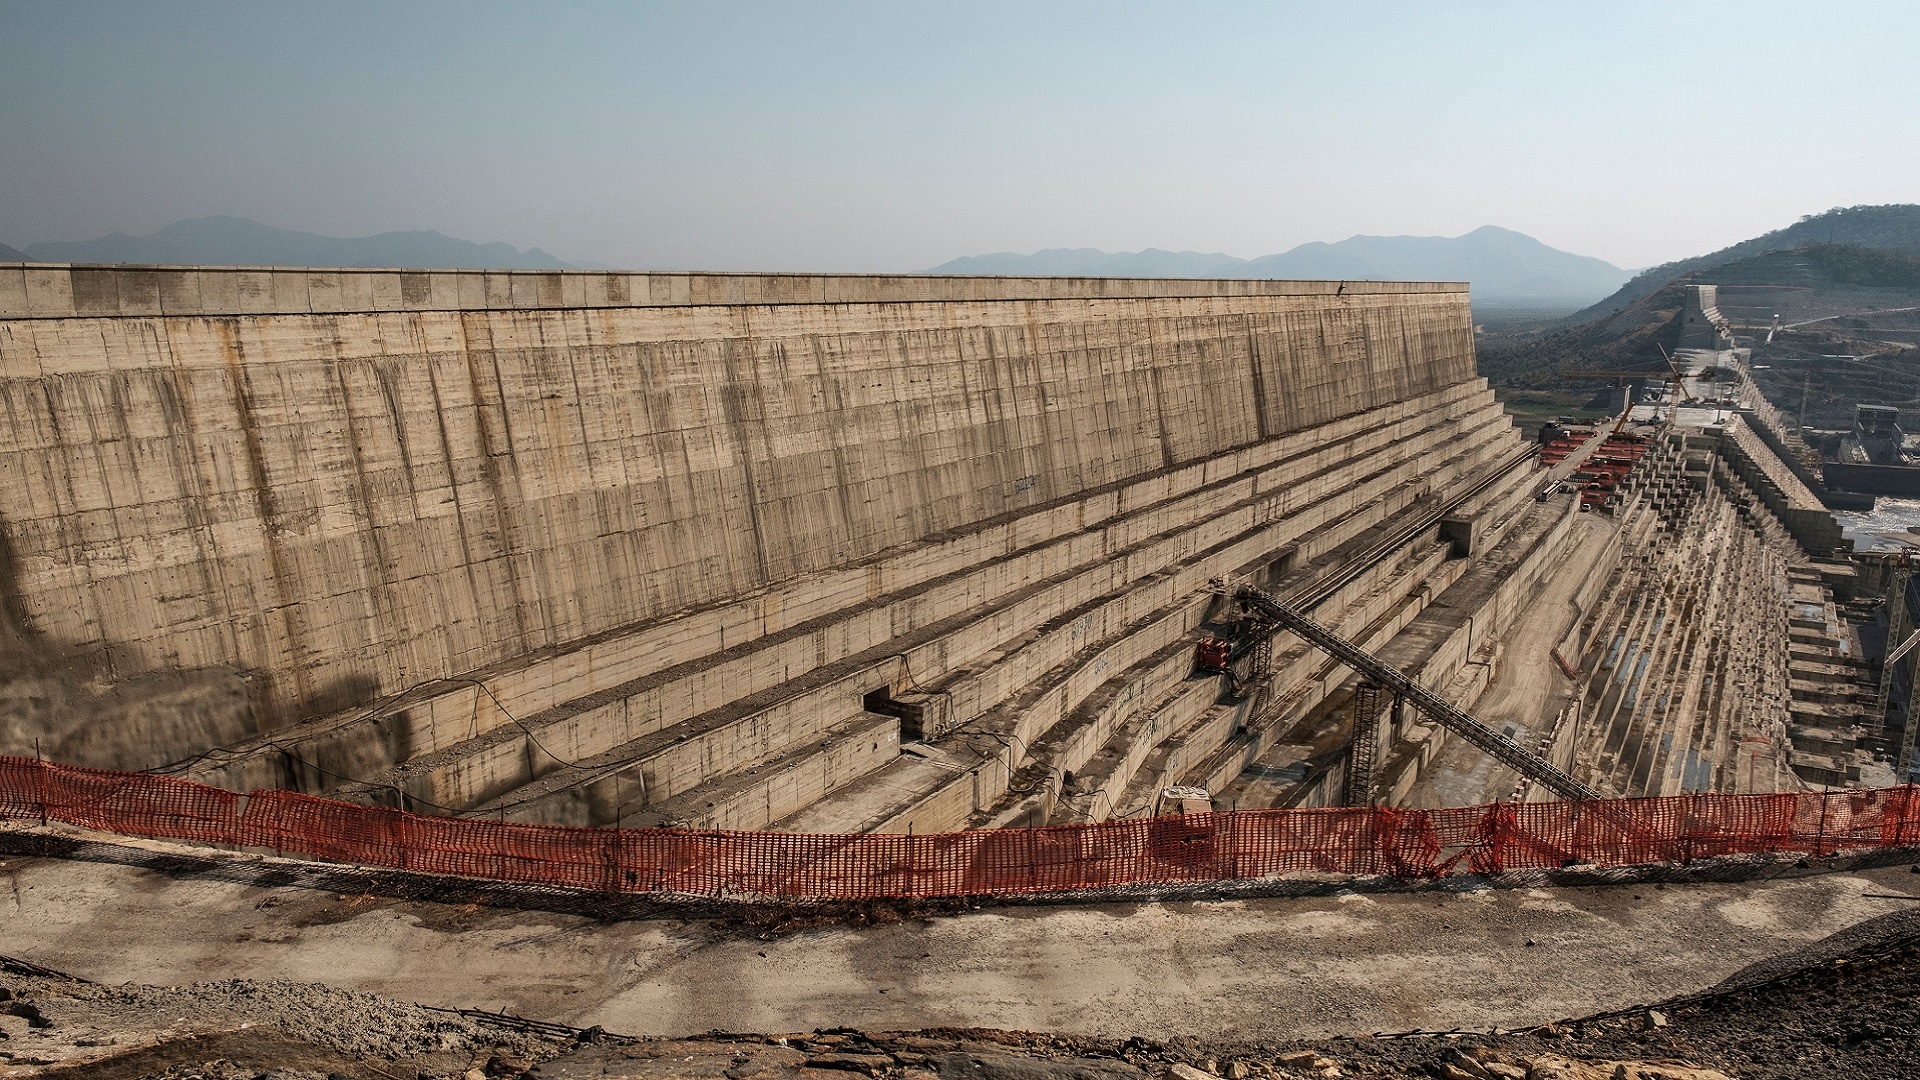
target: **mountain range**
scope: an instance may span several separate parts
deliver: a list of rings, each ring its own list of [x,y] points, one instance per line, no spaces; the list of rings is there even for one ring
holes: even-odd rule
[[[1223,254],[1149,249],[1137,252],[1108,253],[1094,249],[1048,249],[1029,255],[1004,253],[956,258],[927,272],[938,274],[1259,278],[1356,280],[1431,280],[1471,282],[1476,301],[1532,306],[1580,306],[1617,289],[1633,275],[1600,259],[1560,251],[1522,233],[1486,225],[1459,237],[1355,236],[1336,243],[1307,243],[1279,254],[1246,259]]]
[[[0,246],[0,258],[57,263],[426,268],[463,269],[570,269],[575,267],[537,248],[522,251],[504,243],[479,244],[430,231],[395,231],[357,238],[339,238],[277,228],[239,217],[216,216],[180,221],[144,237],[116,233],[85,242],[32,243],[19,250]]]
[[[1488,226],[1458,237],[1357,236],[1335,243],[1306,243],[1281,254],[1245,259],[1223,254],[1151,249],[1113,254],[1093,249],[1051,249],[1028,255],[1005,253],[957,258],[928,272],[942,274],[1138,277],[1469,281],[1478,303],[1570,309],[1588,304],[1620,287],[1632,275],[1599,259],[1561,252],[1519,232]],[[0,259],[64,263],[522,269],[604,269],[596,265],[567,263],[538,248],[522,251],[504,243],[479,244],[430,231],[389,232],[361,238],[339,238],[278,228],[237,217],[217,216],[182,221],[141,237],[117,233],[87,241],[34,243],[18,249],[0,245]]]

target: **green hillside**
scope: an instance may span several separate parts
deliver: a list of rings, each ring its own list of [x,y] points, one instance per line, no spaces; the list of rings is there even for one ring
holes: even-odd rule
[[[1608,298],[1567,318],[1568,324],[1582,324],[1623,310],[1636,301],[1654,293],[1676,278],[1735,263],[1768,253],[1824,244],[1836,244],[1920,256],[1920,205],[1908,204],[1843,207],[1803,218],[1794,224],[1733,245],[1712,253],[1657,266],[1639,273]]]
[[[1716,284],[1719,310],[1729,321],[1740,345],[1752,348],[1756,380],[1773,403],[1797,415],[1804,400],[1810,427],[1847,426],[1856,403],[1888,404],[1920,412],[1920,255],[1854,244],[1821,242],[1765,251],[1677,275],[1610,312],[1592,315],[1577,324],[1489,325],[1478,341],[1479,368],[1521,421],[1599,409],[1595,395],[1606,383],[1567,377],[1568,370],[1665,371],[1661,348],[1671,351],[1678,341],[1678,320],[1688,284]]]

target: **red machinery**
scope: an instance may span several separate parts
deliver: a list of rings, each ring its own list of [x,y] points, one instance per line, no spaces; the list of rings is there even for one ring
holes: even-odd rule
[[[1227,669],[1232,646],[1230,641],[1217,637],[1209,636],[1201,640],[1196,647],[1195,658],[1195,668],[1197,672],[1217,674],[1224,673]]]

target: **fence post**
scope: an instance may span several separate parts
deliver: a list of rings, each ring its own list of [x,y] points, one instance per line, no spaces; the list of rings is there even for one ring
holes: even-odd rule
[[[1912,785],[1906,785],[1896,789],[1899,794],[1899,814],[1893,847],[1903,849],[1906,845],[1906,830],[1908,821],[1912,814],[1914,789]]]
[[[1409,863],[1405,849],[1405,840],[1408,828],[1407,814],[1389,806],[1376,808],[1375,817],[1376,843],[1384,872],[1403,879],[1408,877]]]
[[[1486,853],[1486,864],[1490,873],[1496,875],[1502,872],[1504,865],[1505,830],[1502,804],[1495,803],[1489,805],[1482,829],[1483,840]]]
[[[410,868],[410,854],[414,848],[414,832],[411,814],[403,810],[407,816],[395,816],[392,820],[393,827],[388,834],[395,842],[396,855],[392,861],[396,868],[404,871]]]
[[[43,829],[48,825],[49,813],[46,796],[46,763],[41,751],[40,739],[36,737],[34,741],[36,758],[35,779],[35,803],[38,808]]]
[[[1236,880],[1241,879],[1242,852],[1240,848],[1240,816],[1237,811],[1228,811],[1227,816],[1227,850],[1229,854],[1227,861],[1227,876]]]
[[[1821,803],[1822,809],[1814,853],[1815,857],[1824,856],[1824,841],[1830,797],[1830,789],[1823,789],[1821,796]]]
[[[1353,854],[1352,861],[1345,871],[1350,874],[1377,873],[1382,862],[1378,823],[1379,810],[1376,805],[1369,803],[1364,810],[1362,830],[1362,842]]]
[[[603,835],[601,846],[602,878],[603,889],[608,895],[622,893],[620,873],[621,862],[619,855],[622,844],[622,832],[618,826]]]
[[[1698,819],[1695,813],[1695,802],[1699,796],[1693,793],[1688,793],[1681,804],[1680,847],[1682,854],[1682,865],[1690,864],[1694,860],[1695,848],[1695,836],[1692,824]]]

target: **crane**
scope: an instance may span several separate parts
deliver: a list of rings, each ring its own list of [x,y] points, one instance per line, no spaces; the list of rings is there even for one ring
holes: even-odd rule
[[[1688,376],[1670,354],[1656,342],[1668,369],[1663,379],[1658,369],[1639,371],[1612,371],[1591,369],[1577,370],[1562,370],[1559,374],[1568,378],[1605,378],[1618,380],[1623,384],[1627,380],[1665,381],[1669,386],[1669,402],[1674,401],[1676,397],[1695,404],[1702,402],[1686,388],[1685,381]],[[1611,433],[1616,435],[1623,429],[1631,409],[1630,401],[1616,421]],[[1711,377],[1704,375],[1696,377]]]
[[[1241,585],[1233,594],[1236,601],[1260,624],[1255,632],[1268,636],[1276,629],[1287,629],[1363,675],[1368,680],[1409,703],[1463,739],[1565,799],[1595,799],[1600,794],[1507,736],[1499,733],[1358,646],[1271,595],[1249,585]]]

